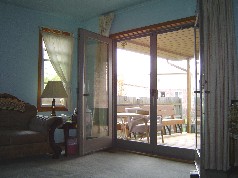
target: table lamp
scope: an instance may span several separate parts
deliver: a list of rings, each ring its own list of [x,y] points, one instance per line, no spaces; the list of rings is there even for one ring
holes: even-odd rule
[[[52,105],[52,111],[51,116],[56,116],[55,107],[55,98],[67,98],[68,96],[63,85],[62,81],[48,81],[48,82],[41,96],[41,98],[53,98]]]

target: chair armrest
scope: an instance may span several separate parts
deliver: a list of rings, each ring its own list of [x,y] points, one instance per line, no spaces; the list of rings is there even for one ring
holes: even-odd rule
[[[29,126],[29,129],[35,131],[43,133],[48,135],[49,134],[49,130],[52,126],[53,124],[55,128],[56,127],[59,127],[63,122],[62,118],[60,117],[54,117],[42,116],[38,116],[38,115],[32,119]]]

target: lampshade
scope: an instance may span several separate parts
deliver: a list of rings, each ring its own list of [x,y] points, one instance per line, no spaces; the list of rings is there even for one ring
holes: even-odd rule
[[[41,98],[67,98],[68,96],[63,85],[62,81],[48,81],[48,82],[41,96]]]

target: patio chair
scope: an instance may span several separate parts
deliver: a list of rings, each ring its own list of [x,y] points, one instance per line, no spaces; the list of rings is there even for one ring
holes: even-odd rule
[[[132,115],[128,114],[130,115],[125,115],[118,117],[119,119],[117,121],[117,131],[120,131],[120,137],[127,139],[129,137],[131,137],[131,135],[129,131],[129,123],[134,119],[139,118],[139,116],[134,116],[133,114],[137,112],[137,110],[141,110],[141,108],[137,107],[133,107],[131,108],[124,108],[126,114],[127,113],[132,113]]]
[[[139,117],[134,118],[130,121],[129,126],[129,132],[133,134],[136,140],[136,137],[139,133],[140,135],[142,140],[144,133],[147,138],[147,142],[149,143],[149,137],[150,129],[149,131],[150,120],[149,111],[138,110],[137,113],[142,115]],[[163,133],[163,129],[162,118],[161,116],[157,116],[157,132],[161,131],[162,143],[164,143]]]
[[[139,134],[141,137],[142,140],[143,136],[144,133],[147,138],[148,144],[149,142],[149,137],[150,131],[149,126],[150,128],[149,116],[146,117],[148,118],[142,118],[134,120],[133,119],[129,126],[129,132],[133,134],[136,140],[136,136]],[[157,121],[157,132],[161,131],[162,143],[164,143],[163,131],[164,127],[163,129],[162,119],[159,115]],[[146,120],[149,122],[145,123],[145,121]]]
[[[163,143],[164,143],[164,139],[163,135],[164,131],[164,127],[162,121],[162,117],[161,116],[157,116],[157,132],[161,131],[159,132],[161,132],[162,142]]]
[[[147,116],[142,116],[134,118],[129,122],[131,123],[128,123],[129,127],[129,133],[132,133],[135,139],[137,138],[137,135],[140,135],[141,139],[143,138],[144,134],[146,135],[148,143],[149,143],[149,128],[147,124],[147,123],[149,119],[149,117]]]
[[[164,127],[162,121],[162,117],[161,116],[157,116],[157,133],[160,132],[161,133],[162,143],[164,143],[164,136],[163,138],[164,132]],[[148,120],[148,124],[147,122],[148,128],[150,125],[150,120]]]

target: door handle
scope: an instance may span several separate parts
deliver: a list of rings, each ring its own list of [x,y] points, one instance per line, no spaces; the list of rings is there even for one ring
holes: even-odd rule
[[[84,96],[90,96],[90,94],[88,93],[84,94],[82,95]]]
[[[211,92],[209,91],[205,91],[206,94],[209,94]],[[194,93],[200,93],[200,91],[194,91]]]
[[[151,96],[153,97],[157,97],[158,95],[158,90],[156,89],[151,89]]]

